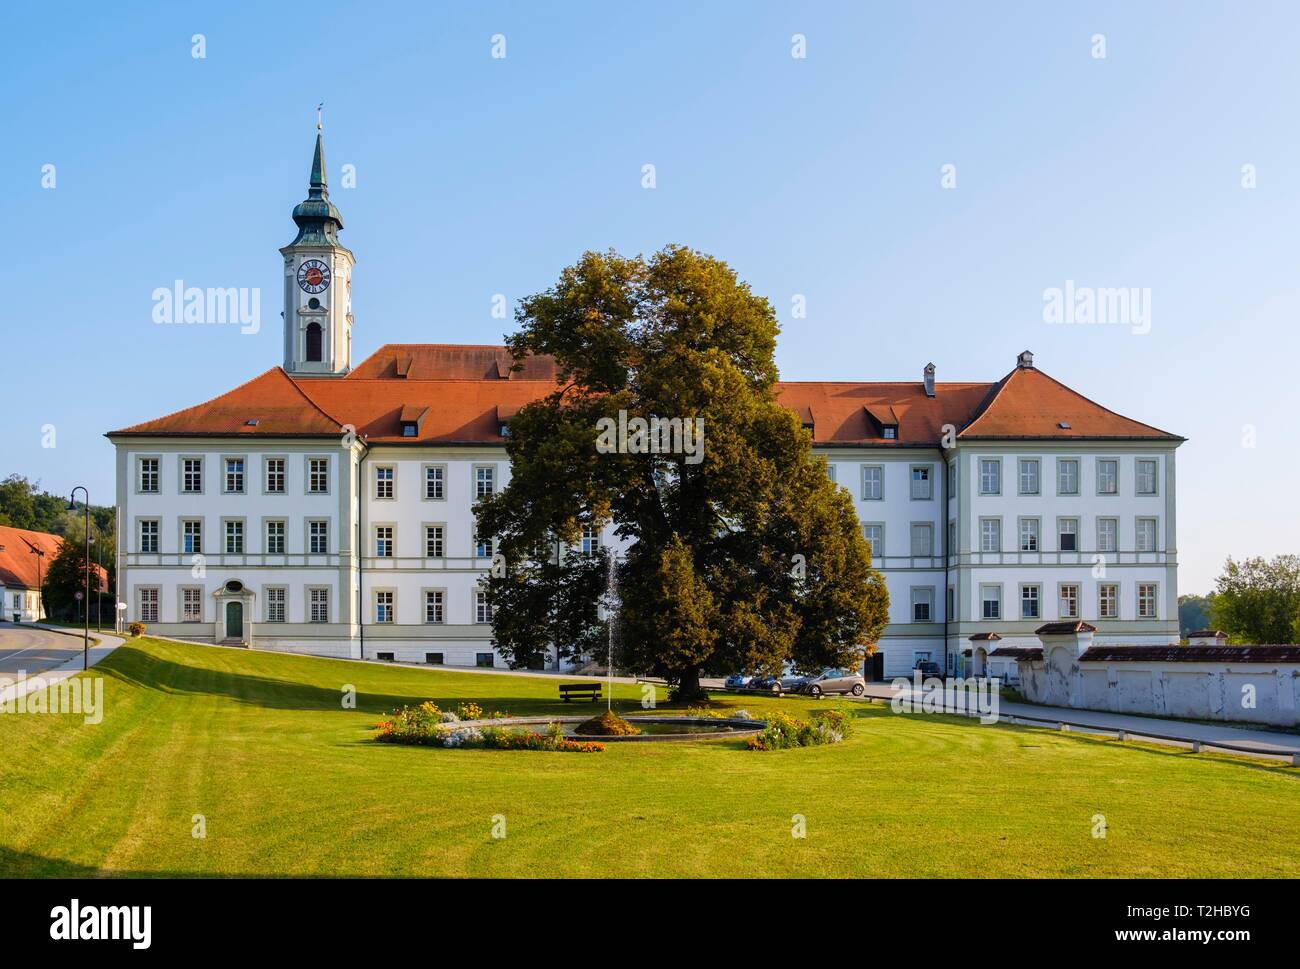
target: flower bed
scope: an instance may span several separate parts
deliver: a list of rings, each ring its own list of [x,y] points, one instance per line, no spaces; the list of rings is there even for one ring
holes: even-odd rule
[[[559,723],[552,723],[545,734],[529,731],[518,732],[498,727],[487,727],[482,730],[484,746],[495,749],[517,749],[591,753],[604,751],[604,745],[593,741],[576,741],[565,738]]]
[[[768,717],[766,727],[758,734],[748,739],[747,746],[749,750],[776,750],[840,743],[851,734],[851,722],[845,713],[834,709],[814,714],[810,721],[802,721],[782,713],[774,713]]]
[[[459,714],[443,711],[430,700],[414,707],[404,706],[375,725],[379,742],[442,747],[446,748],[477,747],[500,749],[546,750],[568,752],[603,752],[604,745],[593,742],[572,741],[564,737],[562,727],[558,722],[550,724],[545,734],[532,731],[518,732],[495,726],[460,725],[462,720],[471,721],[481,719],[483,710],[475,703],[460,704]],[[491,719],[505,719],[509,714],[494,712]]]

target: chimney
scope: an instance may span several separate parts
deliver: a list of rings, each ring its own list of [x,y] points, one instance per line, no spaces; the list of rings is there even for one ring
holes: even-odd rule
[[[936,397],[935,384],[935,376],[936,370],[935,365],[931,362],[926,365],[923,371],[923,383],[926,396],[932,398]]]

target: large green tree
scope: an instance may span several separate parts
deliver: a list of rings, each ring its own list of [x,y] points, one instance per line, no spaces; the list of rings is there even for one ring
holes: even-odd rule
[[[503,564],[485,583],[495,610],[496,643],[513,663],[536,654],[539,634],[563,654],[589,646],[596,636],[574,637],[577,628],[599,630],[594,607],[601,594],[591,558],[562,552],[577,543],[583,526],[611,523],[627,547],[617,564],[619,661],[622,668],[666,676],[684,696],[698,696],[700,676],[744,669],[777,672],[786,661],[801,669],[858,665],[887,622],[888,597],[848,494],[828,479],[824,462],[812,456],[809,431],[775,400],[777,323],[773,309],[720,260],[672,245],[648,258],[588,252],[548,290],[523,300],[516,314],[519,330],[506,339],[517,360],[530,353],[554,356],[561,382],[556,392],[524,408],[511,420],[507,448],[513,470],[509,486],[475,506],[481,533],[496,535]],[[547,571],[539,571],[538,559],[557,544],[561,551]],[[569,589],[557,602],[545,589]]]
[[[1222,573],[1216,580],[1216,587],[1210,603],[1214,625],[1228,633],[1233,642],[1253,644],[1286,644],[1300,642],[1300,555],[1281,555],[1271,560],[1257,557],[1238,562],[1229,557]]]

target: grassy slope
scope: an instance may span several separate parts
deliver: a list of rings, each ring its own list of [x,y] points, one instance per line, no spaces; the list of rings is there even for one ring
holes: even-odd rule
[[[858,714],[856,737],[838,747],[752,754],[735,742],[613,745],[597,755],[410,748],[373,743],[370,727],[381,711],[431,697],[448,707],[465,698],[521,715],[567,712],[549,679],[406,669],[143,640],[119,649],[93,672],[106,676],[106,716],[96,727],[71,716],[0,716],[0,873],[13,875],[138,874],[389,875],[933,875],[960,876],[1075,875],[1300,876],[1300,770],[1014,727],[980,727],[946,718],[894,716],[881,704],[843,704]],[[757,715],[778,706],[800,714],[829,703],[753,696],[742,703]],[[341,710],[340,689],[347,682],[361,690],[356,711]],[[807,816],[807,838],[789,834],[794,813]],[[190,837],[193,814],[206,816],[207,838]],[[492,817],[505,814],[508,838],[491,838]],[[640,693],[620,685],[615,694],[630,711]],[[1109,836],[1092,838],[1093,815],[1105,814]]]

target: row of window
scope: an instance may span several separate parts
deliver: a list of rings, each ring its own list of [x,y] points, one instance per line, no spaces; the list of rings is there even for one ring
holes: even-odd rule
[[[1056,494],[1062,496],[1077,496],[1081,494],[1080,460],[1076,458],[1057,458],[1056,463]],[[1040,458],[1019,458],[1017,466],[1017,495],[1042,495],[1042,471]],[[1001,495],[1003,486],[1003,458],[979,458],[979,495]],[[1096,463],[1095,494],[1100,495],[1118,495],[1120,491],[1119,459],[1098,459]],[[861,465],[861,501],[884,501],[885,465]],[[929,500],[934,497],[932,464],[917,464],[909,467],[910,495],[911,500]],[[1154,459],[1137,459],[1135,495],[1152,496],[1158,494],[1158,462]],[[956,494],[957,462],[949,465],[950,493]],[[828,464],[829,474],[834,481],[836,465]]]
[[[181,518],[179,522],[179,546],[182,554],[201,554],[204,550],[204,520],[200,518]],[[220,550],[227,554],[244,554],[246,550],[246,527],[244,519],[223,519],[221,523]],[[306,550],[310,554],[327,554],[329,550],[329,519],[306,519]],[[287,521],[280,519],[264,521],[263,554],[285,554],[287,550],[286,533]],[[138,551],[142,553],[160,553],[160,520],[151,518],[137,519],[138,535]]]
[[[246,554],[246,528],[244,519],[222,519],[220,549],[226,554]],[[202,554],[204,520],[183,518],[180,522],[180,549],[183,554]],[[279,519],[264,520],[263,554],[285,554],[287,549],[286,536],[287,521]],[[328,554],[329,521],[325,519],[306,519],[308,554]],[[158,553],[160,549],[160,519],[138,519],[138,551],[142,553]],[[424,525],[424,556],[430,558],[442,558],[446,556],[445,524]],[[373,554],[377,557],[393,557],[395,553],[395,525],[374,525],[373,530]],[[600,531],[592,526],[584,526],[580,546],[583,555],[595,555],[601,547]],[[473,543],[474,557],[490,558],[495,551],[492,539],[475,536]]]
[[[287,621],[288,587],[267,586],[262,589],[263,621],[270,623],[283,623]],[[203,604],[206,591],[201,587],[181,587],[180,592],[180,622],[203,623]],[[326,587],[307,587],[307,620],[311,623],[328,623],[330,619],[330,589]],[[396,593],[391,590],[379,590],[372,593],[372,623],[391,624],[396,620]],[[443,624],[446,620],[446,590],[423,590],[423,622],[429,624]],[[142,587],[137,590],[139,622],[159,623],[160,588]],[[484,591],[474,590],[471,611],[476,624],[491,624],[493,611]]]
[[[913,586],[910,590],[911,622],[924,623],[936,621],[934,606],[935,589],[931,586]],[[1081,619],[1081,588],[1079,583],[1059,583],[1057,587],[1058,601],[1058,619]],[[1000,620],[1004,618],[1002,585],[998,584],[980,585],[980,619],[985,620]],[[1019,586],[1019,619],[1035,620],[1042,618],[1041,603],[1043,593],[1041,584],[1027,583]],[[1116,583],[1099,583],[1098,588],[1097,619],[1118,619],[1120,614],[1120,585]],[[1143,583],[1136,584],[1136,614],[1139,619],[1158,619],[1158,583]],[[954,588],[948,590],[948,615],[953,615]]]
[[[1138,619],[1158,619],[1159,583],[1139,581],[1136,585],[1136,615]],[[1097,619],[1118,619],[1120,615],[1120,585],[1116,583],[1099,583],[1097,589]],[[1079,583],[1059,583],[1058,588],[1058,608],[1057,615],[1059,619],[1082,619]],[[983,620],[999,620],[1003,618],[1003,593],[1001,584],[980,585],[980,615]],[[1042,618],[1041,608],[1042,588],[1041,584],[1020,584],[1019,589],[1019,618],[1035,620]]]
[[[447,466],[440,464],[424,464],[422,468],[422,497],[426,500],[444,500]],[[376,500],[395,500],[397,496],[397,469],[395,465],[376,465],[373,470],[373,483],[372,498]],[[475,500],[493,495],[496,490],[496,468],[492,465],[476,465],[473,469],[473,495]]]
[[[380,558],[394,557],[396,544],[396,525],[385,524],[373,526],[373,556]],[[445,526],[440,524],[424,525],[424,555],[428,558],[441,558],[445,556]],[[581,554],[588,556],[596,555],[602,546],[599,528],[589,525],[583,527],[579,547]],[[495,541],[489,537],[481,537],[476,534],[473,540],[473,553],[476,558],[491,558],[495,551]]]
[[[247,493],[247,458],[240,456],[222,458],[222,493],[241,494]],[[309,457],[305,459],[305,491],[309,494],[329,494],[330,459],[326,457]],[[200,494],[204,492],[204,458],[200,456],[184,457],[180,457],[180,492],[184,494]],[[282,457],[263,458],[262,490],[268,494],[287,494],[287,459]],[[137,491],[146,494],[159,494],[161,489],[160,457],[142,457],[137,460]]]
[[[495,659],[494,652],[475,652],[475,667],[490,668],[495,667]],[[424,656],[424,663],[431,665],[445,665],[445,653],[438,651],[425,651]],[[395,662],[395,652],[389,651],[377,651],[376,658],[380,661]]]
[[[1023,517],[1017,520],[1016,550],[1023,552],[1045,551],[1041,539],[1041,518]],[[1002,521],[1000,517],[979,518],[979,552],[996,553],[1009,550],[1004,548]],[[915,557],[930,557],[934,556],[934,525],[929,522],[912,522],[910,526],[910,556]],[[1134,547],[1137,552],[1153,552],[1158,550],[1158,517],[1139,517],[1135,519]],[[1103,517],[1096,520],[1097,531],[1094,552],[1118,552],[1120,541],[1120,519]],[[1082,550],[1079,542],[1080,518],[1057,518],[1056,552],[1076,552]],[[862,525],[863,533],[875,558],[883,554],[885,523],[869,522]],[[956,549],[955,521],[949,524],[949,549]]]
[[[248,460],[241,455],[222,458],[221,492],[227,494],[248,494]],[[266,494],[287,494],[286,457],[265,457],[262,468],[262,491]],[[329,457],[309,457],[305,458],[305,490],[307,494],[329,494]],[[184,494],[199,494],[204,492],[204,457],[180,457],[180,491]],[[422,483],[423,497],[428,500],[444,500],[448,467],[443,464],[427,464],[422,466]],[[137,491],[147,494],[160,494],[160,457],[140,457],[137,464]],[[374,468],[373,498],[383,500],[396,499],[396,466],[380,465]],[[496,467],[491,465],[474,466],[474,498],[478,499],[492,495],[496,489]]]
[[[1056,458],[1056,495],[1076,496],[1081,493],[1080,459],[1075,458]],[[1102,458],[1096,461],[1094,491],[1095,495],[1117,495],[1121,492],[1119,459]],[[1018,458],[1017,463],[1017,495],[1038,495],[1042,493],[1041,461],[1037,458]],[[979,459],[979,494],[984,495],[1002,495],[1003,462],[1001,457]],[[1158,492],[1158,461],[1144,458],[1136,460],[1136,477],[1134,493],[1140,496],[1155,496]]]
[[[1094,552],[1116,552],[1120,550],[1120,519],[1116,517],[1098,517],[1095,522],[1096,527]],[[1041,534],[1041,519],[1034,517],[1017,518],[1016,550],[1023,552],[1044,551]],[[979,522],[979,552],[994,553],[1006,550],[1003,543],[1003,523],[1001,517],[980,517]],[[1159,521],[1157,517],[1137,517],[1134,521],[1134,550],[1138,552],[1153,552],[1158,550]],[[1065,552],[1081,551],[1080,532],[1080,519],[1076,517],[1061,517],[1056,520],[1056,551]]]

